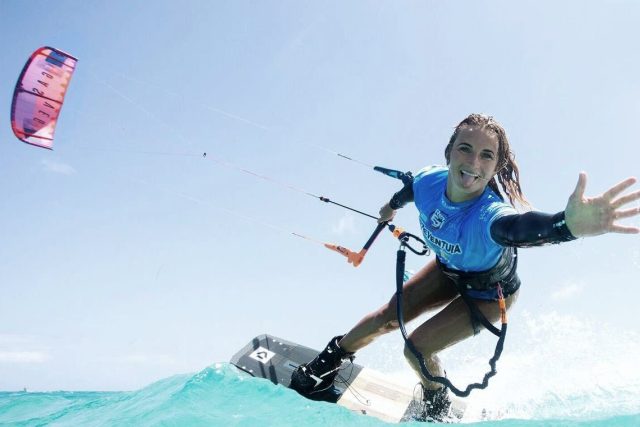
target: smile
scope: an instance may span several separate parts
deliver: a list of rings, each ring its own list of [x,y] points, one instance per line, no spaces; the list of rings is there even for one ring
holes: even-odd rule
[[[480,175],[476,174],[474,174],[470,172],[463,170],[461,170],[461,174],[464,175],[470,176],[476,178],[480,178]]]

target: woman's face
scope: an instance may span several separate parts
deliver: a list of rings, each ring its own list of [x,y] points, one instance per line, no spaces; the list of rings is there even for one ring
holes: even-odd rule
[[[449,165],[449,171],[446,194],[450,201],[457,203],[473,199],[481,195],[496,172],[498,161],[498,138],[491,132],[487,132],[476,126],[464,126],[459,132],[450,152]]]

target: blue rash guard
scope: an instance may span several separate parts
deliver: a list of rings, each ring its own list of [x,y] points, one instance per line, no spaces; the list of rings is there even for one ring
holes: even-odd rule
[[[532,211],[520,214],[488,186],[481,195],[472,200],[460,203],[452,203],[446,195],[448,167],[432,166],[422,170],[398,192],[394,194],[388,205],[393,211],[413,201],[418,208],[420,224],[428,246],[433,250],[442,271],[459,286],[463,286],[465,294],[480,299],[497,299],[496,284],[500,283],[506,296],[519,289],[520,281],[516,273],[517,257],[515,248],[539,246],[576,240],[567,223],[564,210],[555,214]]]
[[[487,271],[495,266],[503,253],[504,247],[492,239],[491,226],[496,219],[518,213],[511,205],[504,202],[488,185],[482,195],[472,200],[456,203],[449,201],[446,195],[448,168],[441,166],[432,166],[423,169],[416,174],[413,184],[414,201],[419,213],[420,225],[427,244],[436,255],[439,261],[448,268],[468,273]],[[469,290],[468,293],[471,297],[485,299],[495,299],[497,293],[493,288],[491,291]]]

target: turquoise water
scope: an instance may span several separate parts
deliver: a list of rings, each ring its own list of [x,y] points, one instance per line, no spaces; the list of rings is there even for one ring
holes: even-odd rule
[[[153,425],[180,426],[383,426],[388,424],[373,418],[357,414],[336,405],[306,400],[290,390],[243,374],[227,363],[221,363],[207,368],[196,374],[179,375],[164,379],[139,390],[128,392],[0,392],[0,425],[31,426],[53,425],[58,426],[149,426]],[[596,413],[590,411],[588,416],[571,413],[570,407],[581,407],[580,403],[566,397],[550,396],[546,401],[538,401],[529,411],[528,419],[516,419],[506,414],[500,415],[504,419],[479,422],[472,417],[463,419],[465,425],[497,426],[505,427],[518,426],[528,427],[555,426],[579,427],[596,426],[640,427],[640,412],[637,401],[633,405],[612,403],[601,407]],[[541,417],[549,407],[568,407],[566,417]],[[417,422],[402,425],[425,425]],[[574,400],[587,399],[575,395]],[[522,418],[522,412],[518,412],[518,418]]]

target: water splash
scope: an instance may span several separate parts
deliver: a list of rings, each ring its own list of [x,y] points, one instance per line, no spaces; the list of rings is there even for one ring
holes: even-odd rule
[[[636,358],[640,351],[640,335],[633,332],[624,332],[603,324],[555,312],[533,314],[526,312],[518,314],[519,320],[511,324],[503,354],[497,365],[498,375],[491,379],[487,390],[476,390],[464,401],[468,404],[463,422],[476,422],[488,418],[494,419],[587,420],[640,413],[640,369]],[[450,379],[460,388],[480,380],[489,367],[488,360],[492,356],[496,341],[494,336],[485,332],[475,338],[456,345],[440,354]],[[402,338],[391,333],[360,352],[358,362],[383,372],[391,373],[399,380],[408,384],[417,383],[418,379],[408,367],[402,355],[403,345]]]
[[[617,415],[636,414],[640,412],[640,370],[637,364],[637,356],[640,352],[640,336],[635,333],[618,331],[608,326],[571,316],[551,312],[535,315],[525,312],[522,317],[524,321],[515,324],[512,329],[505,352],[498,365],[499,375],[493,379],[490,387],[469,399],[468,420],[481,419],[483,408],[490,408],[502,417],[528,419],[592,419]],[[452,353],[449,359],[461,381],[473,381],[486,366],[486,360],[477,354],[487,354],[493,340],[487,336],[468,346],[467,351]]]

